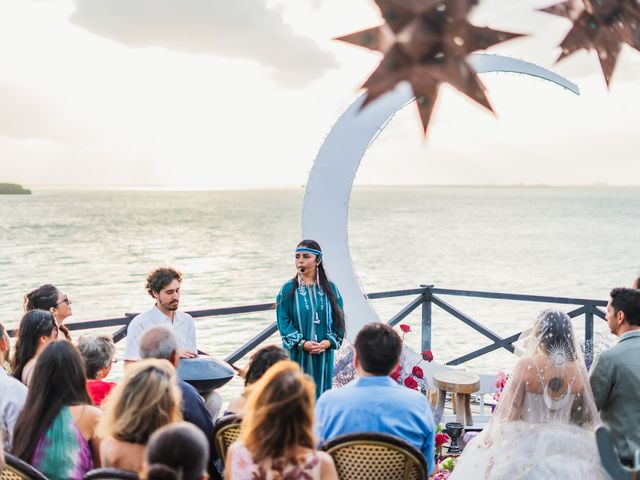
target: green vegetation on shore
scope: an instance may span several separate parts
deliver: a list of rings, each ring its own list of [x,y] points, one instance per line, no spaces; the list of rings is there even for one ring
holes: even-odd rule
[[[31,194],[31,190],[23,188],[21,185],[8,183],[0,183],[0,194]]]

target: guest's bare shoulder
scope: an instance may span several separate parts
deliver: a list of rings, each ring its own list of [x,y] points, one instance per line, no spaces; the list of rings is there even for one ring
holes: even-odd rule
[[[84,404],[82,405],[77,405],[69,407],[71,413],[80,431],[85,439],[88,439],[94,436],[95,430],[99,421],[102,417],[103,413],[101,409],[91,405]]]
[[[320,461],[320,477],[325,480],[337,480],[338,478],[337,471],[333,460],[331,456],[327,453],[322,451],[318,451],[317,454]]]

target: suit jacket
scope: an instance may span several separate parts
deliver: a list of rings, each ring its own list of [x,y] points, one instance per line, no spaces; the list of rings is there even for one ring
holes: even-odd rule
[[[640,330],[634,330],[623,335],[618,344],[602,353],[591,369],[590,382],[596,405],[601,415],[602,420],[610,429],[620,458],[627,461],[633,461],[634,452],[640,448],[640,416],[639,412],[640,398]]]

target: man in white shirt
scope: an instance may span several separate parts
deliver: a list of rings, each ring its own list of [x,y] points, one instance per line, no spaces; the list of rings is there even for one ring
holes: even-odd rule
[[[124,357],[125,363],[140,360],[139,348],[140,338],[145,331],[160,325],[165,325],[172,329],[178,340],[179,353],[181,358],[192,358],[197,356],[196,338],[194,320],[189,314],[178,310],[180,297],[180,290],[182,275],[173,268],[161,267],[150,272],[146,281],[146,288],[150,296],[154,298],[156,302],[153,308],[136,316],[128,326],[127,339]]]
[[[0,326],[0,366],[0,398],[0,433],[4,441],[4,450],[10,451],[13,437],[13,433],[16,421],[25,403],[28,391],[24,384],[8,374],[3,367],[4,363],[9,361],[10,351],[10,340],[7,331],[1,323]]]

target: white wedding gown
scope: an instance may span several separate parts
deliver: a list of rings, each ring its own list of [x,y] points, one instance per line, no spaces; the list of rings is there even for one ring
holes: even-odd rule
[[[592,432],[569,422],[574,395],[569,395],[565,406],[555,411],[541,422],[536,412],[547,411],[543,395],[525,392],[523,402],[522,419],[505,423],[495,430],[490,443],[486,444],[486,437],[484,431],[467,445],[454,470],[450,480],[482,479],[493,480],[513,480],[517,479],[538,480],[608,480],[609,478],[601,467],[594,436]]]

